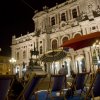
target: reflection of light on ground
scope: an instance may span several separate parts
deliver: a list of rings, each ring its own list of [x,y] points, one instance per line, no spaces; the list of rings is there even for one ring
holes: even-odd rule
[[[97,41],[93,44],[93,47],[98,48],[99,48],[100,42],[99,40],[95,40]]]

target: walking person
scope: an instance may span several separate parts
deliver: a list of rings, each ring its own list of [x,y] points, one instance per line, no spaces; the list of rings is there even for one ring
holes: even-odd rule
[[[58,72],[60,74],[67,74],[67,72],[63,64],[61,68]]]

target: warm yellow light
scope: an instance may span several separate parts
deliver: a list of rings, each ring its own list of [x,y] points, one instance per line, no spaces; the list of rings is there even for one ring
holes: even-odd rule
[[[93,44],[93,47],[99,48],[100,42],[99,40],[95,40],[97,41]]]
[[[94,42],[93,47],[95,47],[95,43]]]
[[[12,58],[8,61],[11,63],[15,63],[17,61],[13,58]]]
[[[100,41],[96,40],[96,44],[97,43]]]

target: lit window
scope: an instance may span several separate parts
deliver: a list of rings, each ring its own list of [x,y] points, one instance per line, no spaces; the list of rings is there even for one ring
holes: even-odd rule
[[[57,40],[53,40],[52,43],[52,50],[57,49]]]

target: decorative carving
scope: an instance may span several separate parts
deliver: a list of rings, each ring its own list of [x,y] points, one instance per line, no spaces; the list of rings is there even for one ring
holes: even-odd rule
[[[36,34],[34,35],[39,36],[41,31],[42,30],[37,29],[39,30],[36,30]]]
[[[98,6],[96,10],[97,14],[99,14],[100,16],[100,6]]]
[[[83,12],[77,17],[77,21],[83,21],[88,20],[88,17],[86,13],[84,12]]]
[[[47,12],[48,12],[48,7],[45,5],[43,8],[44,11]]]
[[[38,13],[38,10],[35,10],[34,12],[35,14]]]
[[[96,17],[100,16],[100,7],[99,5],[95,11],[93,11],[94,18],[95,17]]]
[[[56,3],[56,8],[58,8],[58,3]]]
[[[60,27],[64,27],[68,24],[64,21],[61,21],[60,26]]]

